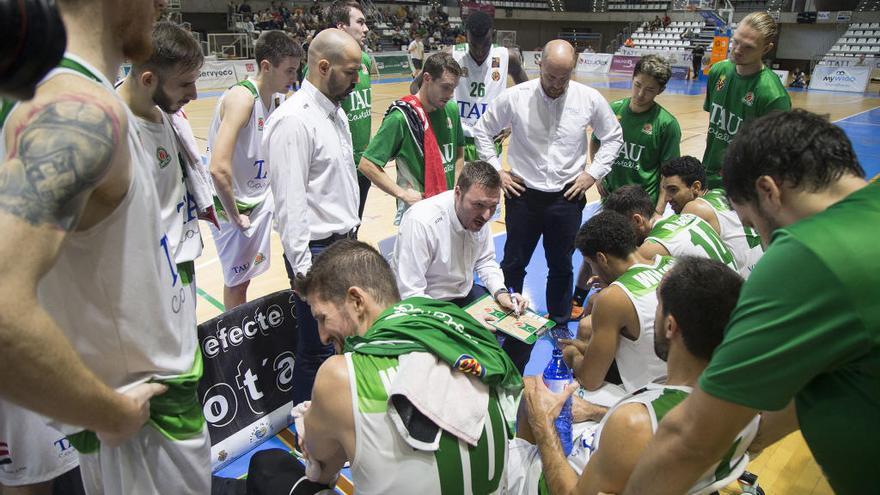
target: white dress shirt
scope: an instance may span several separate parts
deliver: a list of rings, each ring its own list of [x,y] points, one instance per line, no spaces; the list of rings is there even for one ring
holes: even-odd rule
[[[622,129],[609,104],[597,90],[572,80],[563,95],[553,99],[545,94],[538,78],[506,89],[491,104],[474,127],[475,144],[481,158],[501,170],[500,158],[496,154],[493,139],[503,128],[511,127],[512,131],[508,153],[508,162],[513,173],[524,179],[526,187],[546,192],[559,192],[585,170],[598,182],[609,172],[623,142]],[[590,166],[586,168],[588,143],[587,127],[592,127],[594,134],[602,143]]]
[[[454,210],[454,191],[448,191],[416,203],[404,214],[399,229],[391,264],[396,276],[401,297],[425,296],[441,300],[450,300],[466,296],[473,286],[475,270],[491,294],[505,288],[503,274],[495,257],[494,241],[489,223],[485,224],[478,232],[470,232],[463,227]]]
[[[359,225],[358,213],[359,193],[353,160],[352,144],[347,117],[341,107],[333,103],[312,84],[305,80],[301,89],[272,113],[267,122],[262,145],[270,167],[270,186],[274,195],[276,224],[285,253],[295,273],[307,273],[311,266],[310,241],[324,239],[334,234],[346,234]]]

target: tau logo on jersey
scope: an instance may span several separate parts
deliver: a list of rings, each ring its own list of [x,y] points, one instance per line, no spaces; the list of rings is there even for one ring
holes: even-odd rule
[[[742,100],[742,102],[748,106],[752,107],[754,100],[754,95],[751,91],[747,93],[746,94]]]
[[[156,149],[156,157],[158,160],[160,169],[164,169],[171,161],[171,157],[167,150],[161,146]]]
[[[649,136],[653,134],[653,127],[651,123],[645,123],[643,127],[641,132]]]
[[[485,368],[473,357],[466,354],[461,354],[452,367],[464,373],[471,374],[478,377],[483,378],[486,373]]]
[[[266,260],[264,253],[258,253],[255,257],[253,262],[253,266],[256,266],[260,264]]]
[[[716,83],[715,87],[715,91],[720,91],[724,88],[726,80],[726,76],[722,75]]]
[[[264,127],[264,121],[263,117],[258,117],[257,126],[258,131],[263,131]]]
[[[492,57],[491,66],[493,68],[499,68],[500,66],[500,57]]]
[[[500,72],[496,70],[492,72],[492,76],[491,76],[493,81],[499,81],[500,79]]]

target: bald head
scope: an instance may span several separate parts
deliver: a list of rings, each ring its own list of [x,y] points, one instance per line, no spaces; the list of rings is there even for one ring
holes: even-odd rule
[[[573,70],[577,61],[575,48],[568,41],[556,39],[549,42],[545,45],[542,54],[541,62],[542,66],[548,65],[557,67],[561,69],[568,68],[568,70]]]
[[[359,45],[352,37],[342,30],[335,28],[330,28],[322,31],[315,36],[310,45],[308,50],[309,72],[313,72],[317,64],[324,60],[335,66],[351,60],[359,61],[361,56],[361,51]]]
[[[547,96],[554,99],[564,95],[577,61],[575,49],[570,43],[564,40],[554,40],[547,43],[543,49],[540,65],[540,78],[542,88]]]
[[[344,31],[336,28],[328,28],[317,34],[309,46],[308,59],[308,73],[307,80],[332,101],[339,103],[345,99],[354,88],[360,77],[361,61],[361,51],[360,46],[354,38]]]

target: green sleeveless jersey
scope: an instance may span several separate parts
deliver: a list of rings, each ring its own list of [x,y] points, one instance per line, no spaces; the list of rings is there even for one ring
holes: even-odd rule
[[[404,188],[411,188],[420,192],[424,192],[424,158],[410,131],[406,118],[400,111],[395,110],[386,114],[380,127],[362,155],[376,165],[384,168],[389,161],[395,160],[397,168],[397,184]],[[428,114],[430,124],[433,128],[440,150],[447,182],[448,189],[452,189],[454,185],[455,165],[457,150],[464,145],[464,137],[457,102],[450,99],[444,108],[436,109]],[[406,209],[406,203],[398,200],[398,212],[394,223],[399,223],[400,218]]]
[[[348,117],[354,153],[354,163],[356,167],[369,143],[371,134],[371,106],[372,98],[370,73],[371,59],[368,53],[362,53],[362,64],[359,73],[359,80],[354,89],[350,94],[340,105]]]
[[[609,194],[618,188],[630,184],[641,185],[648,193],[656,205],[660,192],[660,164],[680,156],[681,131],[677,119],[660,105],[655,103],[651,109],[640,113],[634,113],[629,109],[630,97],[611,102],[611,107],[622,127],[624,143],[608,174],[603,181],[603,186]],[[593,146],[597,149],[601,142],[593,137]]]
[[[674,214],[659,221],[655,224],[646,240],[660,244],[666,248],[670,255],[674,257],[691,256],[713,259],[725,263],[734,271],[738,270],[733,254],[725,244],[709,223],[692,214]]]
[[[789,111],[791,107],[791,99],[779,78],[770,68],[765,67],[756,74],[744,77],[737,74],[735,64],[727,60],[714,64],[709,72],[704,110],[710,113],[706,148],[703,158],[703,164],[707,170],[708,188],[722,187],[720,173],[726,148],[746,122],[776,110]]]

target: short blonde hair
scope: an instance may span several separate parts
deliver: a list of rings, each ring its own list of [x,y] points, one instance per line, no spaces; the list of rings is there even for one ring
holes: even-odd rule
[[[763,38],[765,45],[767,45],[775,41],[778,34],[778,28],[774,19],[766,12],[752,12],[742,19],[739,24],[746,24],[760,33]]]

